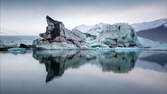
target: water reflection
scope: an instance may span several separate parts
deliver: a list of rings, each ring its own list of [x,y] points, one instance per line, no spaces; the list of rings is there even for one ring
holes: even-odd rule
[[[36,50],[34,51],[33,52],[33,57],[39,61],[39,63],[44,64],[45,64],[46,69],[47,73],[46,82],[50,81],[55,77],[61,77],[64,73],[64,72],[70,68],[78,68],[85,64],[92,64],[101,67],[103,72],[109,72],[111,71],[115,73],[126,73],[130,71],[134,68],[139,52],[134,51],[130,52],[119,52],[111,50],[47,50],[39,51],[41,50]]]

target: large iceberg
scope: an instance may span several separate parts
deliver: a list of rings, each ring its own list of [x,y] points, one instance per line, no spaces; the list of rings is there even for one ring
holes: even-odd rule
[[[73,30],[71,31],[65,28],[64,24],[62,22],[54,20],[48,16],[46,17],[48,26],[47,25],[46,32],[39,35],[43,38],[42,39],[38,39],[34,40],[33,44],[36,48],[49,49],[68,49],[85,48],[89,48],[86,42],[85,41],[86,35],[81,32],[77,30]]]
[[[132,34],[128,34],[128,32],[132,29],[136,32],[135,28],[131,28],[134,26],[132,24],[132,27],[127,24],[126,26],[125,23],[119,23],[112,25],[104,23],[100,23],[95,25],[90,26],[82,25],[83,26],[78,26],[73,29],[76,29],[82,31],[84,30],[85,34],[89,36],[91,38],[87,38],[88,42],[94,47],[98,47],[101,46],[105,47],[107,45],[103,45],[104,43],[103,44],[104,40],[103,42],[104,39],[106,44],[106,40],[108,45],[109,44],[108,39],[111,43],[111,38],[117,37],[116,39],[121,40],[122,44],[121,42],[120,44],[120,42],[116,45],[115,45],[116,47],[120,49],[120,45],[122,50],[123,49],[125,48],[122,48],[123,45],[129,45],[128,48],[128,49],[131,48],[131,45],[134,49],[133,45],[137,45],[137,47],[156,49],[161,49],[166,50],[167,46],[167,44],[159,42],[160,41],[155,41],[145,38],[138,36],[138,32],[137,35],[133,32],[130,33]],[[118,31],[118,26],[119,26],[122,25],[121,27],[122,27],[121,33],[115,32],[108,32],[108,33],[105,31],[113,31]],[[102,40],[101,42],[97,41],[97,38],[98,39]],[[112,47],[113,45],[114,47],[113,43],[116,41],[112,41]],[[125,38],[127,39],[123,40],[120,39]],[[109,29],[112,28],[113,30],[111,30]],[[90,41],[90,39],[92,40],[94,41]],[[104,32],[103,34],[101,33]],[[134,37],[132,36],[135,35]],[[98,36],[103,36],[101,37]],[[96,38],[93,37],[98,37]],[[114,30],[114,28],[116,29]],[[152,35],[151,33],[150,35]],[[121,38],[120,36],[121,34]],[[147,36],[149,36],[148,34]],[[96,40],[94,40],[95,38]],[[125,35],[126,34],[128,35]],[[126,42],[127,41],[129,42]]]
[[[103,25],[105,24],[103,24],[102,28],[98,29],[99,34],[97,34],[97,38],[93,41],[97,41],[93,43],[91,43],[92,48],[93,47],[97,47],[94,45],[98,45],[100,46],[109,48],[124,47],[141,47],[141,45],[138,40],[137,37],[136,33],[135,33],[133,28],[129,25],[125,23],[119,23],[111,25],[107,24]],[[92,30],[91,31],[92,33]]]
[[[95,35],[87,33],[84,33],[77,29],[69,30],[66,28],[65,27],[63,23],[59,21],[57,21],[48,16],[46,16],[48,27],[47,25],[46,31],[45,33],[41,33],[40,36],[41,38],[37,39],[33,41],[33,45],[37,48],[42,49],[82,49],[101,48],[107,48],[126,47],[139,47],[141,46],[137,38],[137,36],[133,28],[129,25],[125,23],[119,23],[111,25],[107,24],[102,24],[100,29],[98,29],[99,32],[100,33]]]

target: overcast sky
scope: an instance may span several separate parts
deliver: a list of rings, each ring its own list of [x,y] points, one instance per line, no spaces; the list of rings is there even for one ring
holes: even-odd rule
[[[74,27],[78,25],[85,24],[90,25],[100,23],[100,22],[107,23],[111,24],[119,22],[125,22],[130,24],[135,23],[141,22],[150,21],[162,18],[167,18],[167,0],[0,0],[0,10],[1,32],[5,32],[10,34],[17,33],[15,32],[22,34],[37,34],[43,32],[45,32],[46,26],[46,18],[45,20],[46,15],[48,15],[57,20],[59,20],[63,22],[68,29],[72,29]]]

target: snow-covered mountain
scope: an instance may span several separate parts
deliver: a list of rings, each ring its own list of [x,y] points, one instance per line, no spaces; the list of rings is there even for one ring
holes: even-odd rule
[[[132,24],[132,26],[135,30],[136,32],[150,29],[156,28],[162,26],[166,27],[167,29],[167,18],[163,18],[165,19],[160,19],[148,22],[138,23]]]
[[[167,43],[167,27],[163,26],[159,26],[159,27],[151,29],[145,30],[144,30],[137,32],[137,35],[144,38],[147,38],[154,41],[158,41],[163,43]]]
[[[167,19],[160,19],[158,20],[154,20],[156,21],[141,23],[131,25],[135,28],[135,29],[137,33],[138,36],[149,39],[154,41],[158,41],[163,43],[167,43]]]

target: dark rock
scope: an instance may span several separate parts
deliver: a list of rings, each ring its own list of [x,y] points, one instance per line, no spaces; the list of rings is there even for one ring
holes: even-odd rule
[[[46,32],[45,33],[41,33],[40,36],[45,39],[52,40],[59,36],[60,36],[60,34],[63,23],[59,21],[53,20],[51,17],[47,16],[46,17],[46,18],[48,26],[46,28]]]
[[[5,48],[0,48],[0,51],[6,51],[10,48],[7,47],[3,47]]]
[[[89,34],[90,33],[84,33],[88,39],[89,36],[89,38],[96,39],[97,36]]]
[[[20,44],[19,48],[31,48],[29,46],[24,44]]]

